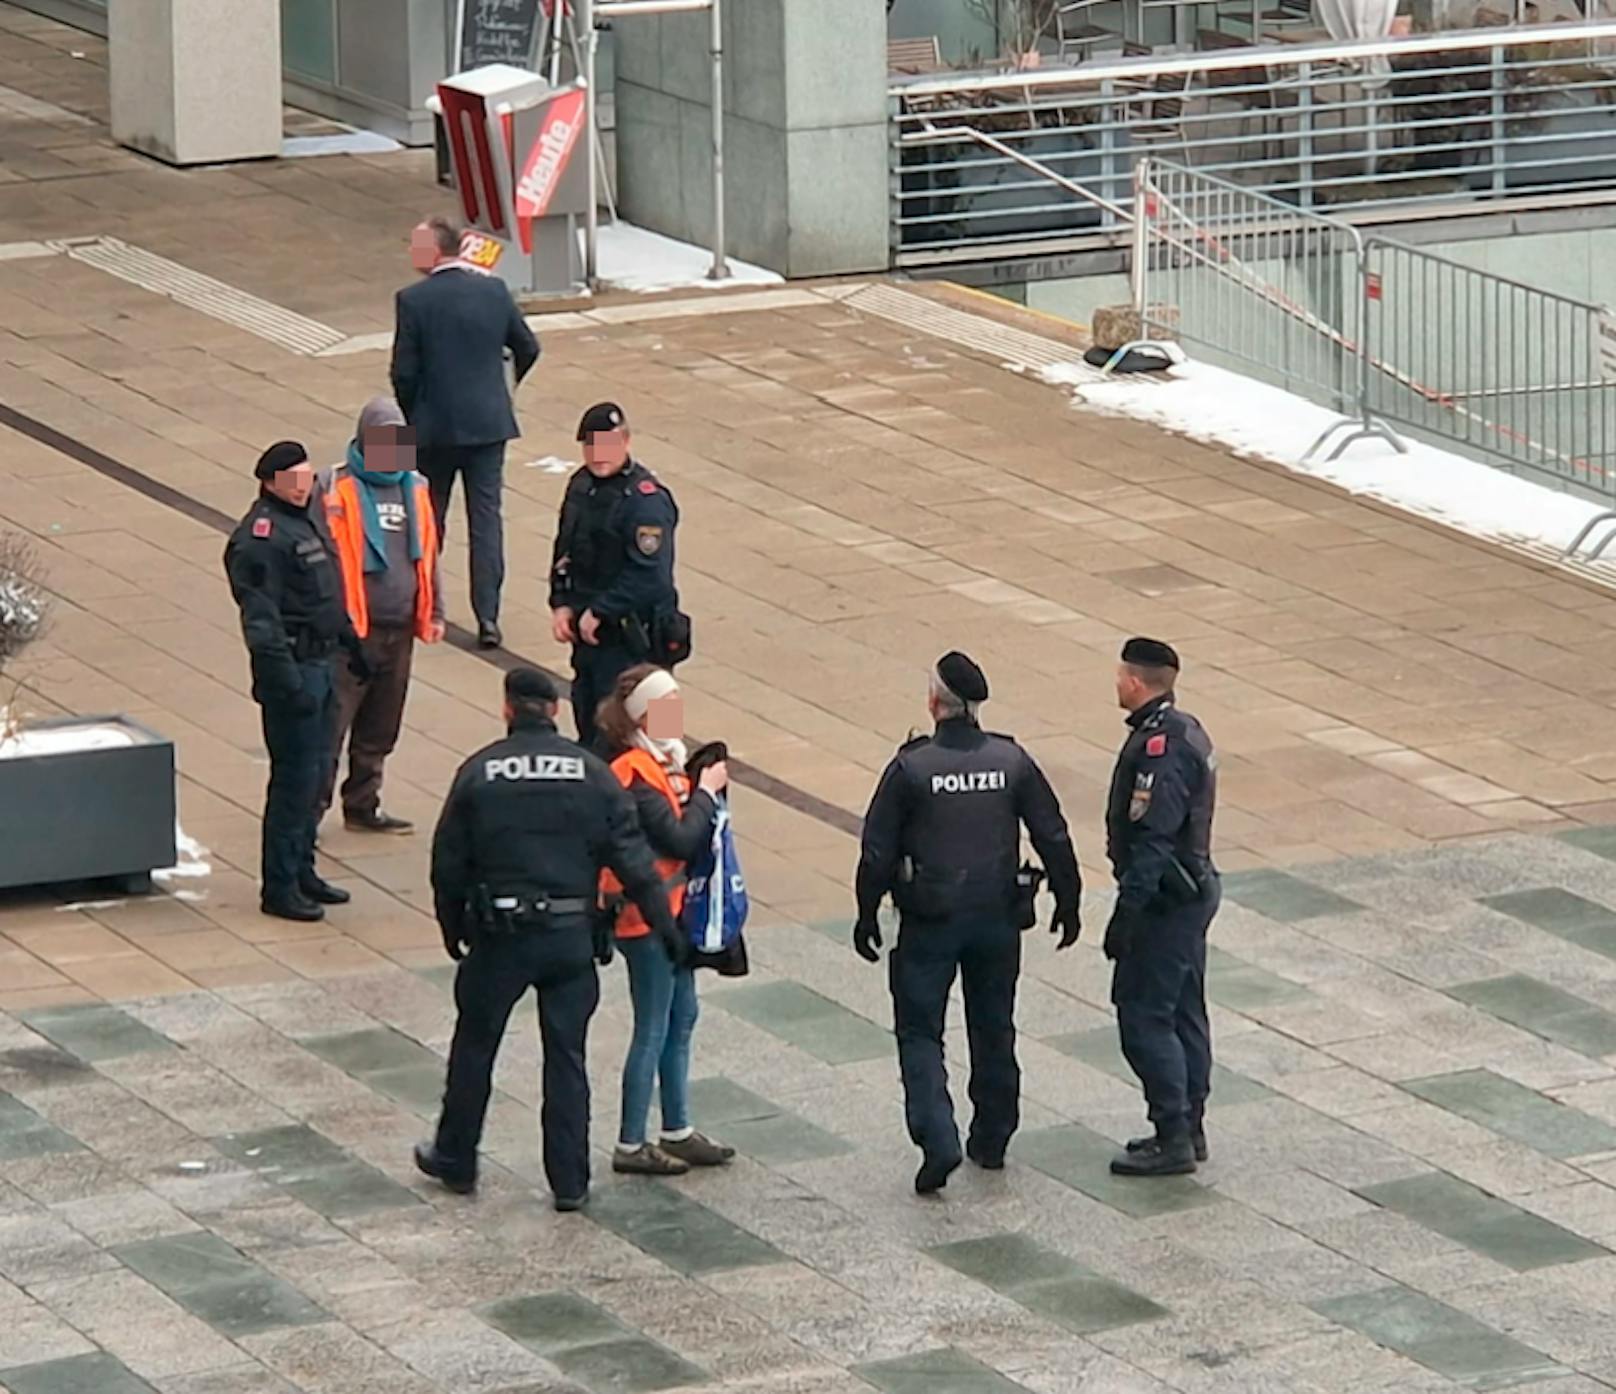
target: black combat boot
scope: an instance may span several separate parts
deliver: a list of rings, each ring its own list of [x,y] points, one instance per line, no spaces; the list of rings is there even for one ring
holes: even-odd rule
[[[1205,1131],[1199,1127],[1192,1127],[1190,1138],[1196,1162],[1205,1162],[1209,1155]],[[1157,1136],[1153,1134],[1148,1136],[1134,1138],[1127,1141],[1126,1148],[1129,1153],[1137,1153],[1157,1143]]]
[[[936,1156],[927,1153],[914,1178],[914,1188],[917,1194],[925,1195],[934,1194],[945,1187],[950,1176],[961,1165],[962,1159],[957,1149],[946,1155]]]
[[[474,1193],[477,1184],[475,1171],[466,1172],[451,1166],[432,1143],[419,1143],[414,1147],[414,1160],[417,1167],[422,1173],[439,1181],[451,1192],[464,1195]]]
[[[1143,1145],[1136,1150],[1130,1145],[1110,1162],[1110,1171],[1115,1175],[1146,1177],[1182,1175],[1195,1172],[1197,1164],[1190,1136],[1186,1133],[1169,1137],[1158,1136],[1143,1140]]]

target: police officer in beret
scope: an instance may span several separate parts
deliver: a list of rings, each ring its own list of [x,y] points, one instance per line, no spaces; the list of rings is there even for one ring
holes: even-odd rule
[[[261,909],[265,914],[295,921],[322,920],[325,906],[348,902],[349,892],[327,882],[316,873],[314,853],[320,787],[329,759],[330,708],[333,701],[332,654],[341,646],[357,676],[370,674],[346,612],[338,566],[311,500],[316,478],[303,445],[285,440],[268,447],[254,467],[260,495],[230,537],[223,558],[250,655],[253,697],[260,705],[270,771],[263,821]]]
[[[620,406],[604,401],[584,412],[576,436],[583,446],[584,466],[570,478],[563,501],[554,549],[549,600],[555,641],[572,645],[572,702],[579,742],[587,746],[594,744],[596,707],[611,692],[618,676],[634,664],[648,661],[669,669],[688,656],[689,622],[681,615],[673,576],[678,509],[665,484],[631,456],[631,432]]]
[[[963,1159],[945,1070],[943,1041],[947,1001],[957,972],[962,980],[971,1063],[970,1096],[973,1114],[966,1150],[977,1166],[998,1170],[1019,1120],[1020,1073],[1015,1053],[1014,1005],[1021,960],[1020,932],[1034,923],[1033,903],[1041,873],[1019,866],[1022,824],[1046,870],[1056,902],[1051,928],[1063,950],[1079,938],[1080,875],[1073,844],[1056,796],[1036,763],[1012,738],[982,731],[977,712],[990,693],[983,671],[962,653],[950,652],[930,675],[929,703],[936,732],[907,741],[884,771],[866,815],[856,882],[858,913],[853,942],[860,957],[875,963],[882,940],[877,918],[882,899],[890,892],[901,917],[898,941],[888,960],[908,1132],[924,1156],[913,1185],[919,1194],[938,1192]]]
[[[1132,1140],[1110,1166],[1120,1175],[1155,1176],[1193,1172],[1207,1154],[1203,1117],[1210,1086],[1212,1050],[1205,994],[1206,934],[1220,902],[1220,881],[1210,855],[1216,790],[1216,755],[1202,724],[1176,706],[1175,687],[1181,662],[1169,644],[1135,637],[1124,645],[1115,681],[1119,704],[1127,713],[1128,733],[1115,767],[1107,809],[1107,850],[1117,882],[1116,904],[1105,934],[1104,953],[1115,963],[1112,993],[1123,1052],[1142,1084],[1154,1135]]]
[[[459,963],[454,987],[458,1017],[450,1051],[444,1100],[435,1140],[414,1150],[418,1168],[460,1194],[476,1189],[478,1152],[497,1052],[510,1014],[530,986],[537,991],[543,1062],[543,1160],[557,1211],[574,1211],[585,1203],[589,1184],[586,1031],[599,1000],[593,932],[601,870],[609,866],[672,958],[685,951],[666,894],[628,795],[605,763],[556,731],[557,693],[551,678],[533,668],[517,668],[504,679],[504,712],[509,735],[470,756],[456,776],[435,832],[431,870],[435,910],[448,955]]]

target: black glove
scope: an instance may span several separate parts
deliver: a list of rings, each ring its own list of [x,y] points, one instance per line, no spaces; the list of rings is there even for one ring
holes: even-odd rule
[[[445,925],[440,926],[445,950],[451,959],[459,963],[464,957],[469,945],[469,940],[462,930]]]
[[[874,963],[879,959],[879,950],[883,942],[878,923],[875,919],[857,921],[853,931],[853,944],[858,955],[867,962]]]
[[[1115,961],[1125,956],[1131,949],[1137,925],[1133,914],[1119,905],[1114,908],[1106,928],[1103,944],[1104,955],[1109,960]]]
[[[298,717],[306,717],[314,715],[319,708],[319,703],[313,695],[300,687],[288,699],[292,713]]]
[[[1078,904],[1074,903],[1067,906],[1057,906],[1051,919],[1050,932],[1060,934],[1056,950],[1062,950],[1070,947],[1078,940],[1081,930],[1080,910]]]

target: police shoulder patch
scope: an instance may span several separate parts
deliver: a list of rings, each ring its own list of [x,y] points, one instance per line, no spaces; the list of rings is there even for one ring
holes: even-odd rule
[[[643,495],[650,495],[655,494],[658,490],[658,486],[655,480],[648,478],[640,481],[638,488],[639,492]]]
[[[260,516],[254,520],[251,531],[254,538],[262,539],[269,538],[272,532],[272,520],[266,516]]]
[[[664,529],[660,526],[639,526],[635,532],[635,544],[638,551],[648,557],[654,556],[660,551],[663,541]]]
[[[1166,753],[1168,742],[1166,733],[1159,732],[1149,737],[1145,744],[1145,755],[1152,757],[1158,757]]]

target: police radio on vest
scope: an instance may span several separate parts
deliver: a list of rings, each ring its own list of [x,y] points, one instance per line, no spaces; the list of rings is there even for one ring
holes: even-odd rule
[[[572,756],[533,754],[519,754],[485,760],[485,781],[508,780],[544,780],[583,781],[585,773],[584,761],[579,757]]]
[[[1001,770],[934,774],[931,778],[931,793],[959,793],[1002,790],[1007,787],[1007,775]]]

